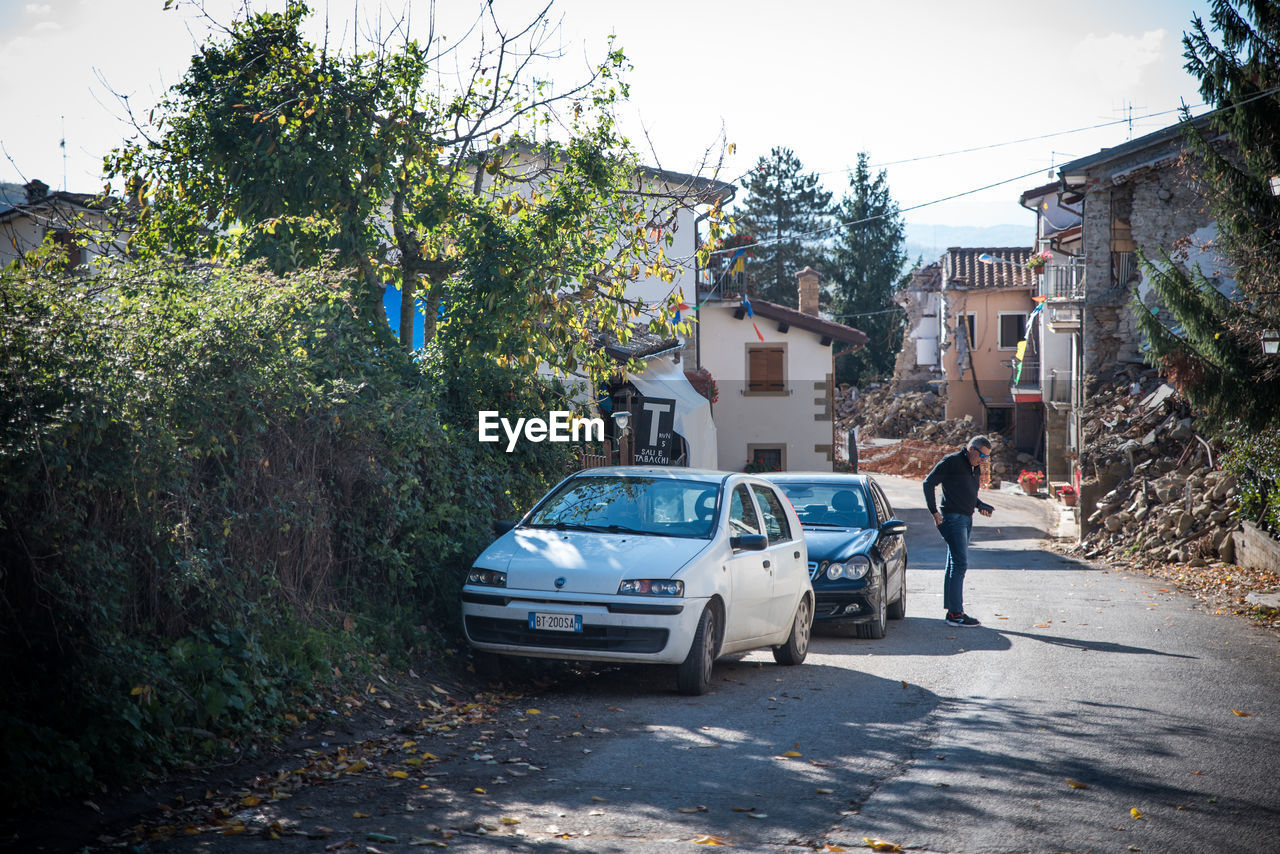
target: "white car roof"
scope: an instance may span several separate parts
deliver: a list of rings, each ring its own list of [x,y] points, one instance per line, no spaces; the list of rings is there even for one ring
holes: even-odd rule
[[[697,468],[657,466],[609,466],[582,470],[574,474],[577,476],[639,476],[657,478],[691,480],[712,483],[719,483],[727,477],[740,473]]]

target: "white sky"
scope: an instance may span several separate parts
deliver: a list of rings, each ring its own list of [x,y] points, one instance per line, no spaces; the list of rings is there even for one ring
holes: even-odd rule
[[[599,58],[612,31],[633,64],[631,99],[622,112],[625,128],[643,149],[646,128],[656,151],[644,159],[669,169],[692,172],[721,135],[736,146],[719,177],[733,181],[776,145],[790,147],[839,197],[860,149],[880,164],[1120,121],[1132,111],[1134,136],[1174,123],[1176,114],[1138,118],[1200,103],[1195,81],[1183,72],[1181,37],[1195,12],[1207,17],[1206,0],[1078,0],[1068,5],[1030,0],[749,0],[557,0],[551,14],[562,19],[563,60],[555,77],[579,81],[587,56]],[[111,90],[125,92],[143,115],[168,85],[178,82],[206,28],[190,9],[163,12],[163,0],[0,0],[0,145],[0,181],[42,179],[52,187],[91,192],[101,187],[101,157],[131,131]],[[1121,124],[981,151],[887,166],[891,193],[904,209],[1032,172],[1030,176],[978,194],[906,213],[913,224],[961,225],[1030,224],[1032,216],[1017,205],[1019,192],[1049,181],[1049,167],[1128,140],[1131,127]],[[476,0],[443,0],[438,30],[458,34],[480,6]],[[494,0],[503,22],[523,23],[543,5],[529,0]],[[356,0],[312,0],[312,7],[336,20],[350,19]],[[206,0],[213,17],[229,21],[234,0]],[[415,23],[425,23],[428,2],[414,0]],[[361,0],[361,18],[376,14],[377,0]],[[398,14],[406,0],[384,0]],[[65,184],[61,138],[66,141]],[[258,8],[280,8],[274,0]]]

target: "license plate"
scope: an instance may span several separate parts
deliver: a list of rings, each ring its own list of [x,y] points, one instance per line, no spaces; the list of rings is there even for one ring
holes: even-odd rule
[[[528,618],[529,629],[536,630],[572,632],[582,632],[582,615],[577,615],[530,612]]]

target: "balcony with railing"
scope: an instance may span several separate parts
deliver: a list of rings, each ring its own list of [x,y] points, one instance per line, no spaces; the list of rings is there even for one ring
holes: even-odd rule
[[[1079,263],[1080,259],[1072,259],[1070,263],[1047,265],[1041,279],[1041,292],[1051,301],[1080,301],[1084,299],[1085,291],[1085,267],[1083,263]]]
[[[1071,370],[1052,369],[1047,377],[1048,391],[1047,401],[1052,404],[1069,405],[1073,403],[1073,384],[1074,374]]]
[[[1046,312],[1046,321],[1049,331],[1060,334],[1080,331],[1082,324],[1082,309],[1079,303],[1056,304],[1050,303]]]
[[[1041,366],[1038,359],[1030,360],[1021,361],[1021,370],[1019,370],[1019,363],[1015,360],[1011,363],[1010,384],[1010,392],[1014,399],[1018,400],[1020,395],[1033,394],[1039,396],[1041,389]]]

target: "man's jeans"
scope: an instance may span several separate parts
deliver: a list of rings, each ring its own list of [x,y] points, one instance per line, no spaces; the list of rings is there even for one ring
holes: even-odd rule
[[[943,515],[943,522],[937,527],[948,547],[944,581],[944,606],[949,613],[963,613],[963,582],[967,567],[967,550],[971,535],[972,525],[972,515],[949,513]]]

